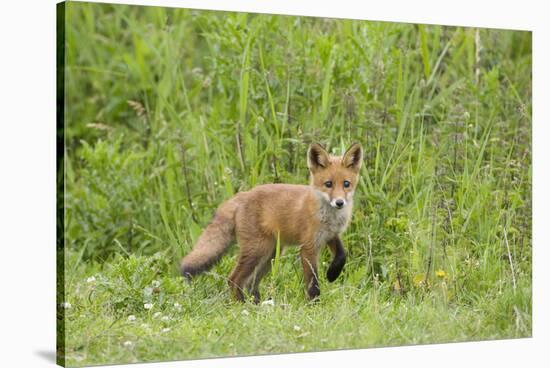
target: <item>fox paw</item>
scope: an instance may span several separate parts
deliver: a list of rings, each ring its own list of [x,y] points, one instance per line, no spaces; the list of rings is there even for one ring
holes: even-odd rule
[[[341,273],[345,264],[345,257],[341,257],[339,258],[335,258],[330,265],[327,271],[326,275],[329,282],[332,282],[336,280]]]

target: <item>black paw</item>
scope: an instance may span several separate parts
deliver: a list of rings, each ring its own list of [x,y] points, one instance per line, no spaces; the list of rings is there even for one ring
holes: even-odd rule
[[[308,296],[310,300],[317,300],[320,295],[320,289],[317,283],[315,281],[308,290]]]
[[[259,291],[254,291],[253,293],[252,291],[253,300],[253,304],[254,304],[258,305],[260,302],[261,301],[261,297]]]
[[[332,282],[336,280],[341,273],[345,264],[346,260],[345,256],[341,257],[338,257],[333,260],[328,269],[326,275],[329,282]]]

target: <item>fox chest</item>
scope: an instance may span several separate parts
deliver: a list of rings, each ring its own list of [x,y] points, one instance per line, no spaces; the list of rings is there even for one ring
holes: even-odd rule
[[[351,217],[351,206],[340,210],[331,208],[322,209],[319,213],[319,227],[315,235],[315,240],[316,246],[321,246],[331,239],[343,232],[349,224]]]

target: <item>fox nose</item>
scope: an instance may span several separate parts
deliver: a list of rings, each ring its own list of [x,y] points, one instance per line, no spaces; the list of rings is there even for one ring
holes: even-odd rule
[[[335,202],[335,203],[338,208],[342,208],[344,205],[344,200],[340,199],[337,199]]]

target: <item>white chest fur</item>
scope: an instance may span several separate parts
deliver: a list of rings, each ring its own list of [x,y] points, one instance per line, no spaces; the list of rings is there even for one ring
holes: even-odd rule
[[[319,215],[320,226],[316,236],[316,245],[321,246],[333,237],[338,235],[344,231],[348,225],[351,218],[352,210],[352,202],[349,200],[345,207],[341,209],[334,208],[328,203],[324,201],[320,201]]]

